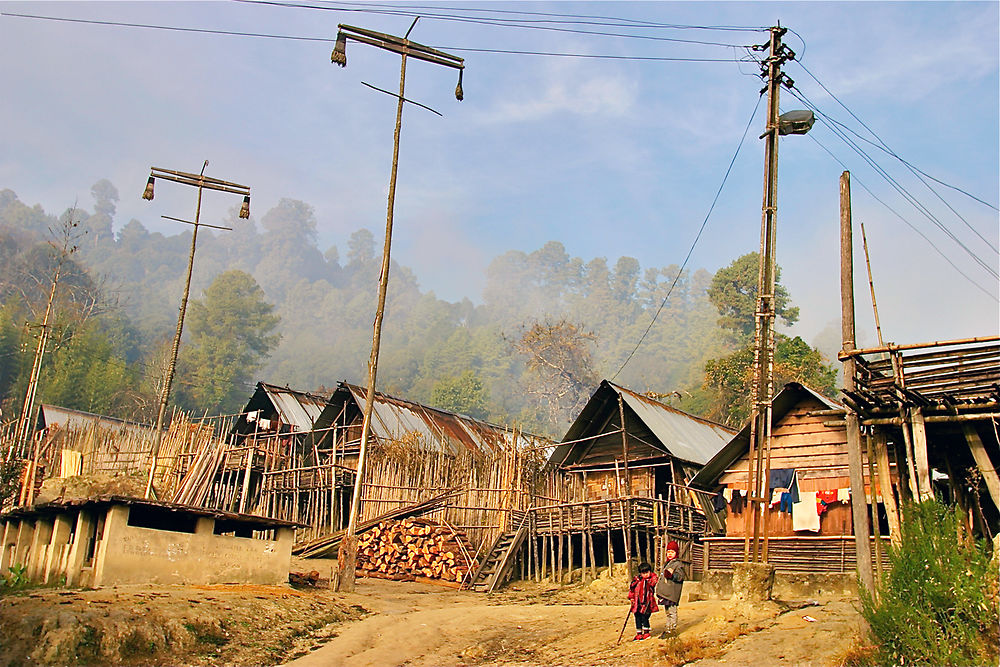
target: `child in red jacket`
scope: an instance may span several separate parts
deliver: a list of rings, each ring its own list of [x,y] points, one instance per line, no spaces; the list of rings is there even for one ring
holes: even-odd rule
[[[658,578],[648,563],[643,562],[639,565],[638,574],[631,582],[628,597],[631,602],[630,610],[633,614],[637,631],[633,641],[648,639],[650,635],[650,615],[659,609],[656,599],[655,590]]]

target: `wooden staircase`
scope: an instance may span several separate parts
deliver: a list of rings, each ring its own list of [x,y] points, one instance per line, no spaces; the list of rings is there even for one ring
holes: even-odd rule
[[[493,592],[499,585],[505,581],[514,563],[516,554],[523,543],[528,533],[527,521],[523,521],[519,527],[503,534],[498,538],[471,579],[470,590],[488,593]]]

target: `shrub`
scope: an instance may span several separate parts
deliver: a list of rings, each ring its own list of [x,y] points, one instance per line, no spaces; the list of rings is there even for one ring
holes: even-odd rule
[[[870,656],[872,665],[996,665],[998,656],[998,615],[997,573],[991,566],[987,545],[965,533],[958,511],[932,501],[906,506],[899,548],[889,548],[887,568],[874,596],[869,591],[861,590],[862,614],[868,622],[875,647]]]

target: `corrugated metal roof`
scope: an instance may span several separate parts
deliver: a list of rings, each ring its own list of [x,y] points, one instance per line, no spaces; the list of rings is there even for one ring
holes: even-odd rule
[[[706,463],[728,443],[735,432],[722,425],[688,414],[609,382],[612,387],[621,395],[624,401],[667,448],[674,457],[702,465]]]
[[[261,382],[260,384],[277,411],[282,422],[291,425],[293,431],[303,432],[312,430],[317,419],[322,412],[327,402],[326,398],[305,392],[298,391]]]
[[[399,439],[417,434],[422,437],[427,445],[434,447],[446,447],[456,453],[464,449],[484,453],[496,452],[501,446],[531,447],[550,443],[547,439],[454,413],[389,396],[376,392],[373,407],[372,434],[383,440]],[[366,399],[366,390],[342,381],[341,386],[348,390],[359,408],[363,410]]]
[[[69,429],[79,429],[90,428],[96,425],[102,429],[115,432],[129,432],[143,435],[152,430],[152,426],[87,412],[46,404],[39,405],[38,419],[36,423],[39,429],[55,425]]]
[[[735,431],[714,422],[691,415],[636,393],[604,379],[562,439],[564,443],[554,450],[549,461],[554,465],[562,465],[572,457],[575,447],[580,444],[580,439],[595,435],[603,428],[608,410],[612,410],[616,416],[618,411],[617,403],[619,395],[659,442],[646,444],[674,457],[700,466],[713,457],[731,438]]]

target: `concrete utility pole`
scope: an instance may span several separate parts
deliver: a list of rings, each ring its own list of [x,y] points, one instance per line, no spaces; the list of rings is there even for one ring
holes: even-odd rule
[[[355,574],[357,551],[356,529],[364,477],[374,399],[382,324],[389,272],[391,239],[402,114],[404,101],[423,106],[404,98],[407,56],[458,69],[460,78],[454,94],[460,102],[463,98],[462,84],[463,59],[411,41],[407,38],[420,17],[416,18],[403,38],[341,24],[335,48],[331,56],[331,61],[346,68],[346,42],[348,38],[400,54],[401,65],[398,95],[367,85],[398,98],[387,209],[386,228],[371,351],[368,366],[368,378],[359,455],[347,530],[338,549],[338,565],[337,590],[349,592],[355,590]]]
[[[200,213],[203,191],[206,189],[242,195],[244,200],[238,216],[242,219],[249,219],[250,187],[204,176],[204,172],[209,163],[205,159],[200,173],[196,174],[151,167],[151,172],[142,198],[148,200],[154,199],[154,184],[156,177],[198,188],[195,218],[193,222],[167,216],[162,217],[194,226],[184,287],[174,339],[161,393],[151,452],[151,462],[145,497],[150,498],[154,493],[153,485],[159,451],[162,443],[164,421],[177,360],[190,288],[198,231],[200,226],[223,230],[231,230],[231,228],[200,223]]]
[[[753,530],[746,530],[744,556],[745,562],[767,562],[769,487],[774,357],[775,284],[776,278],[775,241],[776,236],[778,141],[779,135],[807,133],[814,120],[812,112],[793,111],[779,116],[779,92],[782,84],[791,87],[794,83],[781,70],[782,64],[795,58],[794,52],[781,42],[787,28],[776,26],[770,29],[769,45],[754,48],[767,49],[770,55],[761,63],[761,74],[768,84],[764,90],[768,96],[766,129],[761,138],[765,139],[765,170],[755,322],[753,378],[753,411],[750,436],[748,466],[748,498]]]

